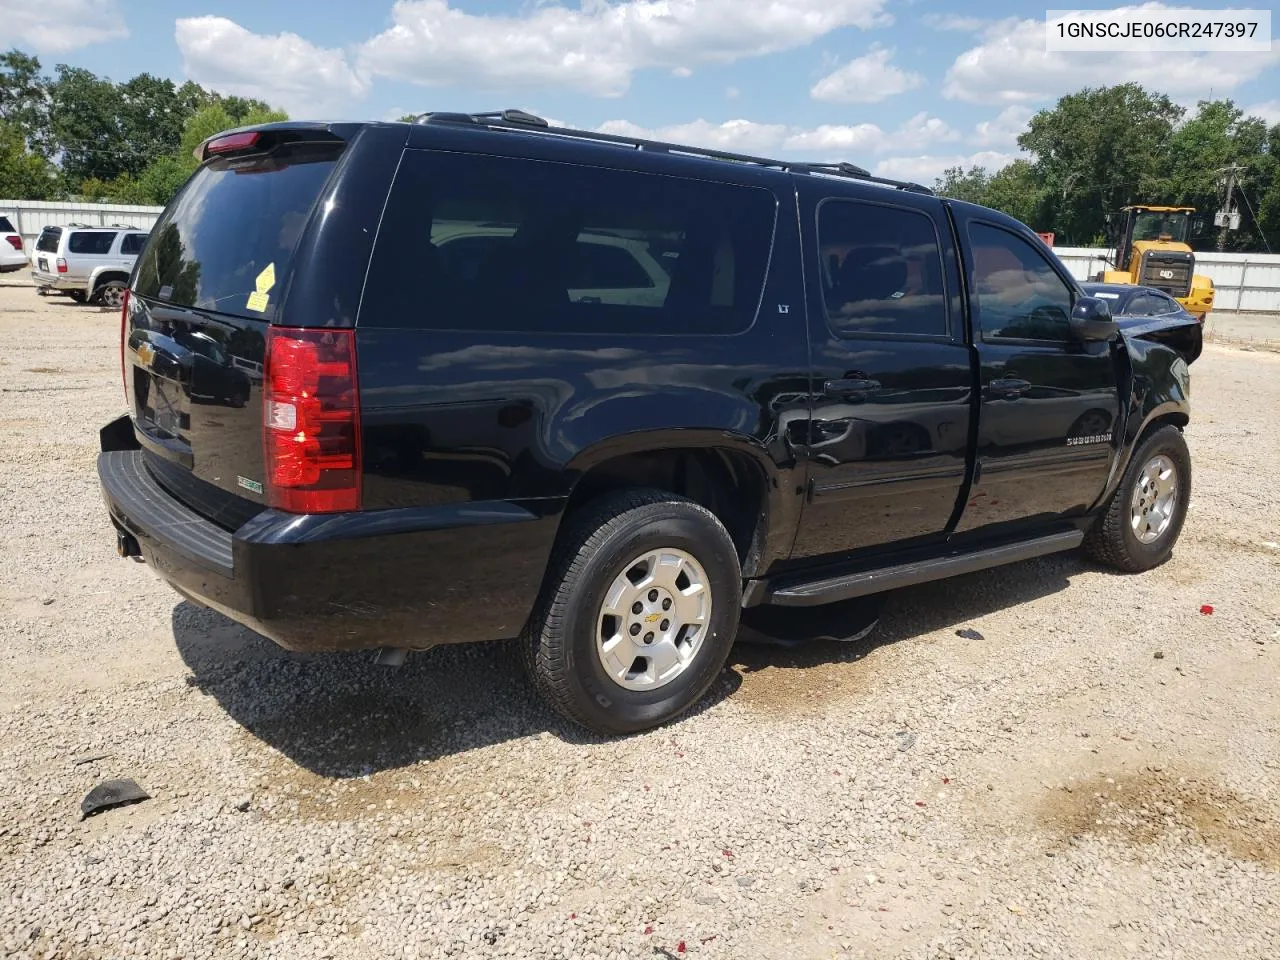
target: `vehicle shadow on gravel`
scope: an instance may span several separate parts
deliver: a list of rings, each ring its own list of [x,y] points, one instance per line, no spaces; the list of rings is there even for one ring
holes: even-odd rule
[[[878,624],[866,637],[850,642],[820,640],[787,649],[738,643],[729,660],[732,669],[745,676],[768,668],[806,671],[827,665],[859,661],[875,650],[938,630],[963,628],[969,621],[1057,593],[1070,587],[1070,577],[1090,569],[1084,558],[1073,553],[1065,553],[902,589],[884,595]],[[798,685],[789,683],[779,689],[783,695],[795,695]],[[806,690],[806,696],[816,695],[817,689]]]
[[[182,601],[172,612],[172,627],[178,650],[193,676],[187,682],[214,697],[225,711],[251,734],[311,772],[326,777],[351,778],[412,765],[547,731],[568,743],[591,744],[607,741],[559,718],[536,698],[509,641],[444,646],[412,654],[398,670],[374,664],[372,653],[292,654],[215,612]],[[691,711],[698,714],[733,694],[741,678],[728,672]]]
[[[308,770],[324,777],[351,778],[432,760],[548,731],[565,742],[587,744],[605,741],[557,717],[536,698],[508,641],[446,646],[410,655],[404,666],[392,669],[374,664],[371,653],[294,655],[214,612],[183,601],[173,610],[172,627],[179,652],[192,673],[189,682],[214,698],[246,731]],[[787,649],[741,642],[734,647],[728,668],[691,712],[695,716],[734,694],[749,674],[769,668],[801,671],[860,660],[873,650],[1056,593],[1069,586],[1069,577],[1086,569],[1083,559],[1066,554],[901,590],[886,597],[877,628],[856,642],[816,641]],[[812,697],[819,692],[806,686],[800,673],[797,683],[779,683],[777,698]]]

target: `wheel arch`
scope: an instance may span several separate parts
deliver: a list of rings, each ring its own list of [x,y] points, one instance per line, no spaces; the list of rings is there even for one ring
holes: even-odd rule
[[[644,435],[631,434],[608,439],[584,451],[568,465],[574,478],[564,516],[605,494],[630,487],[654,488],[687,497],[710,510],[724,525],[736,547],[744,577],[751,577],[777,554],[790,548],[778,523],[783,510],[777,469],[764,449],[748,438],[719,431],[693,431]]]
[[[90,275],[87,291],[90,296],[96,295],[101,285],[112,280],[119,280],[127,285],[130,280],[130,272],[117,267],[106,266],[95,269]]]

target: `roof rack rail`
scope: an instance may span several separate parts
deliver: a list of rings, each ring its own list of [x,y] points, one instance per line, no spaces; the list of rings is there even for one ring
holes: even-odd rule
[[[847,162],[792,162],[642,138],[562,127],[554,127],[545,119],[517,109],[479,113],[428,112],[417,115],[415,123],[450,123],[482,126],[493,129],[544,133],[548,135],[619,145],[641,150],[707,158],[772,168],[787,172],[841,177],[879,184],[910,192],[933,195],[933,190],[918,183],[876,176],[863,168]]]

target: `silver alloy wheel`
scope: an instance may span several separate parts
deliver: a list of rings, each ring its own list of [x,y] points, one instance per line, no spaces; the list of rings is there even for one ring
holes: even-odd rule
[[[675,679],[694,661],[710,628],[712,598],[708,579],[701,565],[687,552],[674,548],[662,548],[645,552],[629,562],[608,588],[597,618],[597,652],[605,672],[620,686],[632,690],[652,690],[663,686]]]
[[[122,308],[125,289],[123,286],[113,285],[110,284],[103,287],[100,296],[103,305],[114,310]]]
[[[1144,544],[1151,544],[1161,537],[1170,526],[1177,507],[1179,494],[1177,470],[1173,462],[1168,456],[1162,454],[1154,457],[1145,465],[1140,473],[1131,498],[1131,527],[1137,539]]]

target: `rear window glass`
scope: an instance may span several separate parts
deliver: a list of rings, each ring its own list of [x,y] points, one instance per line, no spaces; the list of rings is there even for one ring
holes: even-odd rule
[[[158,220],[138,264],[135,289],[139,294],[179,305],[248,316],[272,316],[279,288],[279,280],[289,267],[304,226],[335,165],[339,151],[330,146],[299,144],[282,146],[266,158],[228,158],[216,160],[199,170]],[[256,297],[257,278],[270,266],[277,282],[263,297]]]
[[[113,232],[73,232],[70,236],[68,242],[68,251],[73,254],[96,255],[104,255],[109,253],[117,234]]]
[[[147,234],[129,234],[121,241],[121,255],[136,255],[141,252],[145,244],[147,238]]]
[[[515,158],[406,151],[378,237],[360,317],[361,325],[505,331],[726,334],[746,329],[755,319],[771,247],[776,204],[772,193],[760,188]]]
[[[0,215],[0,233],[13,233],[17,232],[8,218]]]
[[[36,246],[37,251],[51,253],[57,252],[62,231],[58,228],[45,228],[38,239]]]

